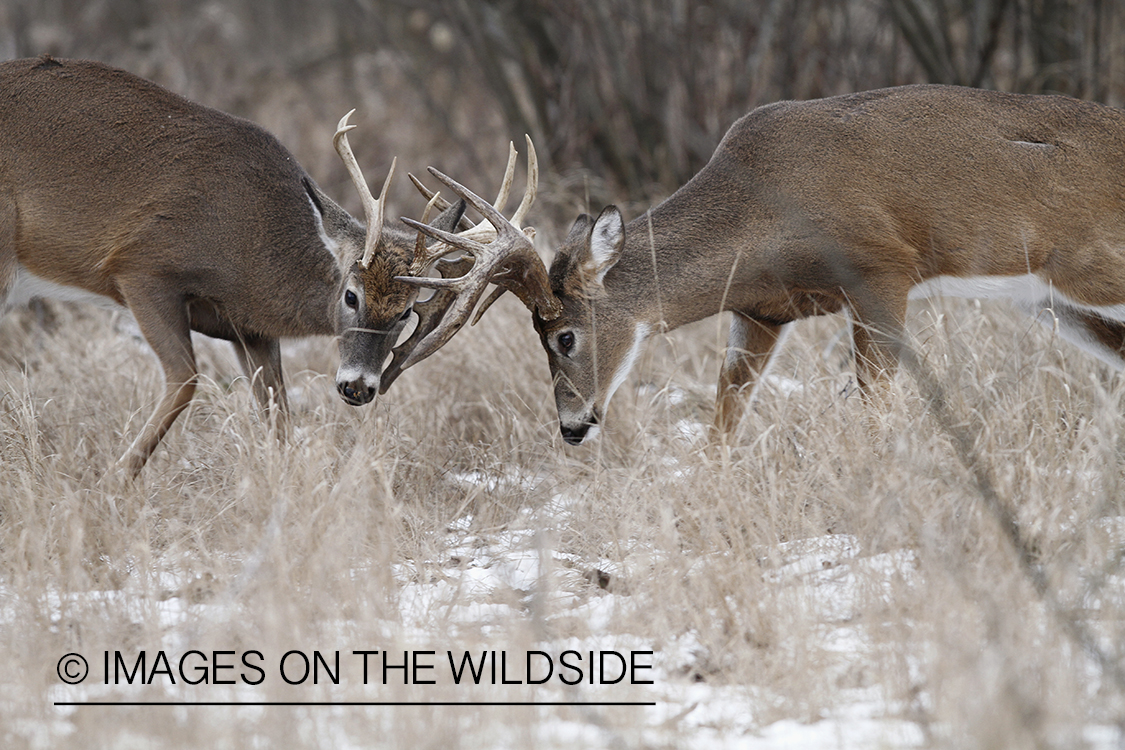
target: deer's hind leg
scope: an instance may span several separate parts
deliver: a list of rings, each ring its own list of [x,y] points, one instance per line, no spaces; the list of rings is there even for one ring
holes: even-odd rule
[[[909,284],[908,278],[890,274],[885,276],[866,280],[848,293],[848,303],[852,313],[852,331],[857,381],[864,400],[881,413],[886,413],[891,405],[890,392],[893,377],[899,363],[901,353],[906,344],[904,336]]]
[[[789,325],[758,321],[735,312],[731,320],[728,336],[726,355],[720,373],[717,397],[714,428],[720,436],[732,434],[739,424],[744,411],[746,402],[750,399],[789,330]]]
[[[1056,304],[1053,310],[1054,319],[1042,312],[1035,317],[1045,325],[1050,326],[1057,320],[1059,333],[1066,339],[1119,371],[1125,370],[1125,322],[1101,316],[1094,312],[1065,305]]]

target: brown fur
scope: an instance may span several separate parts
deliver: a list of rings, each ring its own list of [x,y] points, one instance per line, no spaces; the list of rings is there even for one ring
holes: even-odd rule
[[[231,340],[263,406],[275,400],[286,415],[278,337],[339,333],[338,307],[345,280],[341,270],[362,252],[365,229],[325,195],[276,139],[255,124],[191,102],[141,78],[94,62],[40,58],[0,63],[0,88],[5,94],[0,113],[0,306],[6,301],[17,263],[44,280],[98,294],[130,309],[162,365],[167,383],[163,399],[123,460],[130,474],[138,473],[165,432],[192,397],[197,376],[189,331]],[[369,306],[378,315],[363,325],[372,329],[399,318],[413,300],[412,290],[379,274],[401,273],[399,260],[412,252],[413,236],[388,231],[383,257],[362,275]],[[337,258],[326,248],[321,229],[339,250]]]
[[[738,422],[742,403],[728,394],[752,389],[777,340],[778,326],[804,317],[849,308],[853,315],[858,378],[866,393],[879,388],[893,368],[910,289],[934,276],[1019,276],[1032,273],[1080,306],[1125,305],[1125,113],[1106,106],[1058,96],[1029,96],[924,84],[801,102],[780,102],[754,110],[732,126],[703,170],[671,197],[624,228],[625,244],[593,302],[583,258],[589,256],[593,221],[581,218],[551,267],[552,284],[567,311],[560,319],[539,326],[556,382],[556,396],[564,433],[592,423],[605,408],[606,391],[633,344],[638,322],[653,331],[674,328],[727,310],[737,313],[718,399],[717,424],[729,432]],[[1123,325],[1094,316],[1081,318],[1088,334],[1121,357]],[[558,335],[577,332],[581,344],[569,357],[559,354]],[[746,321],[766,327],[762,335],[749,335]]]

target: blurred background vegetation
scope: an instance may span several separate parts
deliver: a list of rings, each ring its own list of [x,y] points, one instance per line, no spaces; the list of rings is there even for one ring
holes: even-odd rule
[[[355,211],[359,208],[328,144],[333,125],[345,110],[358,106],[356,148],[372,182],[396,153],[415,171],[432,162],[484,189],[495,182],[506,141],[533,135],[555,196],[556,219],[569,223],[574,208],[610,202],[644,204],[671,192],[703,165],[732,121],[759,104],[785,98],[811,98],[870,88],[919,82],[955,83],[1029,93],[1056,92],[1120,105],[1125,99],[1125,3],[1112,0],[479,0],[0,0],[0,55],[9,58],[43,54],[100,59],[126,68],[204,103],[259,121],[276,133],[315,177]],[[399,201],[410,195],[404,180],[396,186]]]

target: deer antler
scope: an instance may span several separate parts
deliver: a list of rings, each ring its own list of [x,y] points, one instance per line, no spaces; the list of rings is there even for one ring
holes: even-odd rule
[[[429,190],[413,173],[408,173],[407,176],[411,182],[428,202],[439,211],[444,211],[452,205],[449,201],[441,197],[440,193]],[[463,231],[471,228],[474,226],[470,219],[466,216],[462,215],[458,223],[457,229]],[[419,241],[424,242],[424,236],[419,233]],[[419,273],[425,270],[424,268]]]
[[[346,133],[358,126],[346,122],[356,110],[352,109],[341,119],[333,138],[333,144],[338,154],[343,161],[360,196],[367,222],[367,231],[364,250],[360,263],[361,267],[367,267],[373,256],[382,232],[387,193],[397,162],[397,156],[393,161],[377,201],[372,195],[348,141]]]
[[[537,193],[538,170],[537,159],[533,145],[528,137],[528,178],[524,198],[511,222],[518,228]],[[518,155],[514,145],[510,143],[508,160],[500,189],[492,207],[498,212],[502,212],[509,196]],[[411,269],[411,274],[420,276],[439,258],[449,254],[451,250],[447,243],[438,242],[432,249],[422,253],[416,253]],[[469,225],[458,233],[457,237],[482,242],[490,242],[496,238],[497,230],[486,220],[482,220],[479,224],[473,225],[463,218],[462,222]],[[431,192],[419,181],[411,175],[412,182],[428,200],[435,201],[440,211],[451,205],[436,193]]]
[[[395,375],[429,356],[442,346],[464,325],[490,282],[498,287],[482,305],[472,323],[505,291],[512,291],[531,310],[548,321],[561,314],[561,305],[551,290],[546,268],[530,242],[535,230],[519,228],[536,196],[538,177],[537,160],[532,142],[528,137],[528,177],[524,197],[509,222],[498,210],[508,199],[516,155],[514,147],[510,147],[508,167],[494,207],[459,183],[431,167],[429,172],[485,217],[479,224],[458,234],[449,233],[407,218],[403,222],[439,242],[416,257],[410,272],[420,274],[435,260],[458,250],[468,253],[474,260],[470,268],[460,264],[443,266],[441,278],[412,276],[396,277],[398,281],[438,290],[427,303],[426,332],[415,341],[423,326],[421,321],[413,336],[396,349],[392,367],[402,361]],[[445,270],[461,275],[447,278]]]
[[[407,339],[392,350],[393,357],[389,366],[383,371],[380,382],[380,394],[384,393],[409,365],[405,364],[414,348],[439,325],[446,311],[458,294],[452,289],[437,290],[427,301],[414,303],[413,310],[418,316],[418,322],[415,329]],[[455,260],[438,260],[434,268],[444,279],[463,275],[469,271],[473,264],[472,258],[463,257]]]

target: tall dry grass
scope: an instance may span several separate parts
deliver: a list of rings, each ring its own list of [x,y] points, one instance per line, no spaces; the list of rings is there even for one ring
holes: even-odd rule
[[[875,722],[876,738],[850,746],[1015,747],[1113,747],[1125,722],[1125,690],[1081,643],[1072,624],[1096,638],[1098,653],[1121,665],[1125,609],[1121,379],[1041,326],[998,305],[942,301],[914,307],[910,341],[942,386],[950,416],[937,420],[911,375],[899,374],[890,411],[874,425],[854,386],[845,321],[835,317],[800,323],[728,451],[705,451],[692,436],[709,420],[726,325],[715,318],[653,341],[612,407],[600,442],[567,448],[558,436],[545,359],[520,305],[509,298],[364,410],[346,407],[334,392],[335,344],[324,338],[286,344],[285,363],[293,410],[293,433],[280,442],[260,415],[225,343],[197,342],[205,383],[134,485],[106,474],[151,411],[160,390],[160,369],[128,321],[113,312],[57,305],[0,319],[0,746],[17,748],[160,747],[715,747],[772,740],[783,728]],[[274,131],[329,193],[358,213],[358,201],[328,142],[338,116],[358,105],[354,146],[373,183],[394,155],[414,173],[431,163],[489,195],[499,178],[489,162],[504,152],[505,122],[458,52],[444,51],[419,70],[365,36],[384,4],[337,2],[327,14],[297,4],[135,3],[13,2],[0,5],[0,50],[98,57],[159,81],[199,101],[251,117]],[[362,686],[353,672],[340,686],[287,686],[274,674],[260,686],[99,686],[102,652],[260,650],[274,659],[289,649],[555,650],[568,647],[654,650],[654,686],[532,690],[526,686]],[[889,17],[883,6],[818,2],[765,4],[754,12],[785,12],[742,40],[764,49],[758,89],[771,99],[913,80],[901,38],[860,20]],[[56,708],[56,700],[523,700],[659,700],[658,707],[208,707]],[[547,172],[535,222],[545,249],[564,234],[573,212],[616,192],[605,175],[576,172]],[[428,3],[418,25],[406,11],[381,33],[417,33],[420,46],[433,45],[442,3]],[[54,672],[59,657],[73,650],[90,657],[93,684],[67,689]],[[1018,521],[1019,549],[981,497],[982,475]],[[402,180],[392,188],[392,216],[420,208]],[[1121,76],[1093,57],[1106,98],[1118,100]],[[1003,33],[1031,40],[1012,22]]]
[[[1059,611],[1046,607],[912,379],[899,375],[892,409],[871,441],[869,412],[855,394],[842,318],[801,323],[729,451],[702,451],[689,429],[708,420],[722,341],[719,320],[708,320],[652,344],[611,410],[602,442],[568,449],[558,439],[545,362],[522,308],[504,300],[484,323],[408,374],[374,408],[352,409],[333,393],[334,344],[326,338],[294,343],[285,351],[295,430],[280,443],[259,415],[225,345],[199,341],[205,385],[135,484],[122,484],[106,471],[147,414],[161,388],[158,366],[119,314],[52,304],[44,323],[27,311],[0,323],[0,671],[0,733],[6,747],[240,747],[264,743],[296,747],[574,746],[679,746],[714,735],[767,732],[779,721],[815,722],[857,705],[875,705],[882,721],[911,726],[934,747],[1072,747],[1122,721],[1125,693],[1070,636],[1065,618],[1079,620],[1119,664],[1125,641],[1119,443],[1122,392],[1118,379],[1038,325],[996,306],[943,300],[914,310],[912,338],[946,391],[953,416],[970,434],[1000,497],[1010,503],[1035,565],[1049,583]],[[61,654],[122,650],[257,649],[274,656],[290,649],[527,649],[624,642],[655,653],[657,685],[572,693],[586,700],[660,700],[666,708],[349,708],[54,708],[55,700],[527,700],[555,694],[519,687],[286,685],[274,678],[257,687],[62,686],[53,670]],[[533,586],[473,590],[466,572],[529,554],[545,562]],[[701,699],[718,714],[673,717]]]

